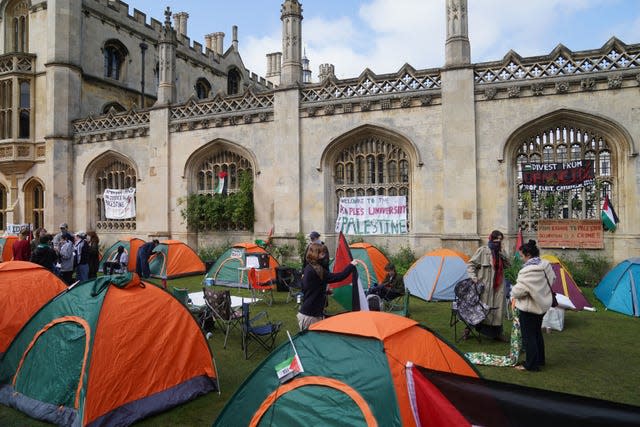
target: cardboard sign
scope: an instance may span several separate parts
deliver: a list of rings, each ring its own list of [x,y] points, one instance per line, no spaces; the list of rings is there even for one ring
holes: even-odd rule
[[[538,220],[538,230],[537,237],[539,246],[545,248],[604,249],[603,231],[602,222],[599,220],[571,220],[567,219],[559,220],[545,220]]]

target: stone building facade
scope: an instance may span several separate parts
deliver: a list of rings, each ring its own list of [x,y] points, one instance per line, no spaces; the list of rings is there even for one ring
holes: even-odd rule
[[[640,44],[626,44],[614,38],[598,49],[574,52],[560,45],[547,55],[524,58],[512,51],[494,62],[471,63],[466,0],[447,0],[445,63],[441,68],[417,70],[406,64],[395,73],[377,75],[366,69],[356,78],[337,80],[331,64],[322,64],[319,83],[309,82],[302,50],[302,6],[297,0],[285,0],[281,7],[282,51],[267,54],[267,79],[261,79],[242,67],[235,27],[231,46],[224,52],[222,33],[211,33],[205,47],[186,38],[187,13],[168,14],[163,24],[136,11],[130,16],[123,2],[102,0],[0,1],[5,52],[0,58],[0,91],[8,80],[13,104],[0,112],[13,117],[0,144],[0,202],[4,223],[38,222],[53,230],[62,221],[76,228],[95,229],[107,243],[125,235],[172,237],[196,246],[208,243],[263,238],[272,227],[277,243],[287,243],[298,233],[318,229],[331,246],[339,196],[406,195],[408,205],[409,234],[370,237],[366,239],[392,249],[408,245],[418,254],[441,245],[470,253],[496,227],[513,239],[519,226],[524,228],[525,238],[536,238],[537,219],[598,219],[605,194],[614,204],[621,222],[615,233],[605,233],[604,250],[596,252],[614,261],[640,255],[640,174],[637,141],[640,137]],[[253,176],[254,231],[226,226],[202,233],[189,228],[182,215],[184,198],[190,194],[212,194],[218,171],[227,171],[230,192],[237,190],[241,170]],[[523,162],[561,162],[581,159],[594,160],[596,177],[593,186],[551,194],[521,190]],[[136,188],[137,217],[127,220],[105,219],[101,202],[103,188]],[[20,51],[20,18],[25,17],[28,42]],[[22,101],[29,100],[27,137]],[[21,92],[24,81],[31,83],[28,96]],[[77,28],[84,36],[78,37],[69,28]]]

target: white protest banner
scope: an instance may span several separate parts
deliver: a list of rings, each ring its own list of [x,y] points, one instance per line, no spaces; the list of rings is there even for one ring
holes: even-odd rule
[[[408,233],[407,216],[407,205],[406,196],[363,196],[359,197],[340,197],[338,215],[335,228],[336,233],[341,232],[346,235],[370,235],[401,234]]]
[[[124,219],[133,218],[136,216],[135,195],[135,188],[131,188],[127,189],[104,189],[103,198],[105,209],[105,217],[108,219]]]

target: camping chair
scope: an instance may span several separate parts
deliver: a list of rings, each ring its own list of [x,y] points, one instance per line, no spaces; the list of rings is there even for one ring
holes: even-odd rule
[[[409,308],[409,301],[410,293],[406,288],[404,294],[397,297],[396,298],[384,303],[384,311],[406,317],[410,317]]]
[[[282,322],[273,322],[269,320],[268,313],[264,310],[251,319],[250,310],[250,304],[243,302],[242,307],[242,340],[245,357],[247,360],[259,349],[257,348],[252,351],[249,350],[250,341],[255,341],[263,348],[268,351],[273,349],[277,335],[282,325]]]
[[[231,307],[231,298],[229,290],[217,291],[210,287],[205,287],[203,291],[206,307],[207,314],[203,320],[202,325],[209,319],[213,321],[225,334],[223,348],[226,348],[227,340],[231,329],[240,329],[241,326],[242,314]]]
[[[266,303],[270,306],[272,305],[274,299],[273,292],[276,287],[276,285],[270,280],[266,282],[259,282],[258,277],[257,270],[254,268],[252,268],[248,271],[247,276],[253,299],[258,298],[258,293],[262,294],[264,299]]]
[[[184,288],[177,288],[172,286],[171,289],[173,296],[180,301],[183,305],[187,307],[191,313],[196,319],[201,326],[203,324],[204,308],[194,305],[190,299],[188,289]]]
[[[452,304],[452,308],[450,322],[450,326],[454,326],[454,341],[458,342],[471,336],[475,337],[481,343],[480,334],[475,331],[475,327],[485,319],[491,308],[481,301],[480,297],[484,288],[484,284],[480,282],[474,283],[472,279],[468,278],[460,281],[455,285],[454,290],[455,298]],[[469,334],[463,334],[459,339],[457,336],[457,323],[462,322]]]

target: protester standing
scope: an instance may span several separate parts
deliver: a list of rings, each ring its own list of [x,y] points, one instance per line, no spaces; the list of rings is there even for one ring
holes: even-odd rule
[[[518,274],[516,283],[511,290],[511,297],[514,305],[519,311],[523,345],[526,356],[524,364],[515,366],[518,370],[539,371],[545,364],[545,351],[543,335],[541,330],[543,317],[552,305],[552,298],[551,284],[555,279],[555,274],[549,262],[540,258],[540,252],[534,240],[530,240],[519,248],[524,264]]]
[[[320,243],[312,243],[308,249],[307,254],[307,264],[303,272],[302,288],[303,296],[303,301],[297,316],[300,330],[308,329],[309,326],[323,319],[324,315],[324,311],[327,299],[328,284],[340,281],[344,279],[355,270],[356,260],[347,265],[344,270],[338,273],[331,273],[324,265],[324,259],[327,255],[326,250],[324,245]]]
[[[52,247],[52,242],[53,236],[49,234],[46,234],[40,237],[40,243],[36,247],[35,251],[32,253],[30,261],[34,263],[38,264],[55,273],[56,271],[55,264],[57,261],[58,256]]]
[[[59,255],[58,257],[60,265],[60,275],[65,284],[69,286],[73,283],[74,261],[74,249],[73,236],[68,233],[64,233],[61,238],[59,248]]]
[[[76,233],[75,237],[74,250],[74,254],[76,274],[76,280],[80,281],[84,281],[88,280],[89,276],[88,251],[88,243],[86,239],[86,233],[82,231]]]
[[[100,258],[99,249],[99,237],[95,231],[87,231],[88,245],[88,267],[89,265],[88,278],[91,279],[97,277],[97,273],[99,269]]]
[[[503,336],[502,327],[505,305],[505,294],[504,271],[509,265],[507,254],[502,250],[503,233],[498,230],[493,230],[490,235],[487,244],[478,248],[467,264],[467,272],[474,283],[482,283],[484,287],[481,297],[481,301],[491,308],[484,320],[476,327],[480,333],[494,339],[506,342],[509,340]],[[466,330],[464,335],[468,335],[470,331]]]
[[[136,258],[136,273],[142,278],[148,278],[150,275],[149,263],[149,259],[153,252],[153,249],[160,243],[156,238],[151,241],[147,242],[141,246],[138,250]]]
[[[13,260],[22,261],[30,261],[31,255],[31,248],[29,240],[30,230],[24,227],[20,232],[18,240],[13,243]]]

